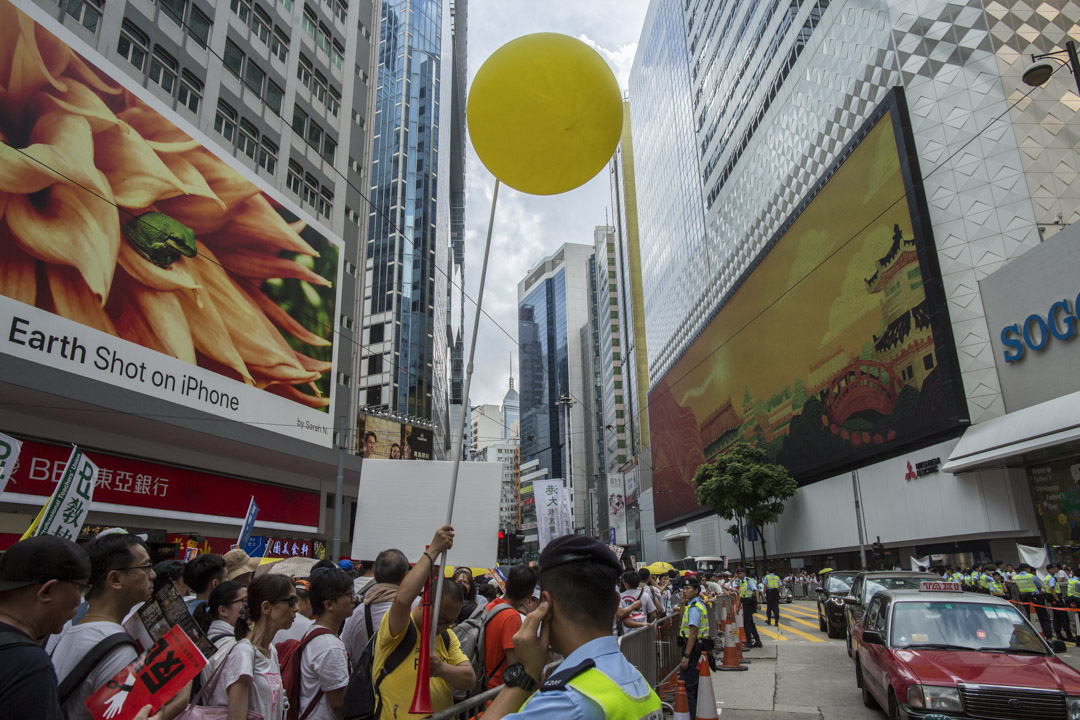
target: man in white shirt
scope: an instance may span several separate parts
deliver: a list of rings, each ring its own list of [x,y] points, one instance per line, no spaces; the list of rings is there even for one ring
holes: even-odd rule
[[[365,589],[364,597],[346,621],[341,637],[349,654],[354,660],[359,658],[371,637],[378,628],[384,615],[391,605],[401,582],[410,569],[410,563],[403,553],[396,549],[387,549],[379,553],[374,564],[374,578],[375,584]]]
[[[307,720],[340,720],[343,716],[345,694],[349,679],[349,658],[344,644],[337,634],[337,630],[352,613],[353,586],[351,577],[339,568],[321,568],[314,571],[309,580],[309,595],[315,614],[314,624],[305,636],[307,641],[302,650],[300,663],[301,671],[300,716],[306,715]],[[314,704],[315,708],[308,713],[308,708]]]

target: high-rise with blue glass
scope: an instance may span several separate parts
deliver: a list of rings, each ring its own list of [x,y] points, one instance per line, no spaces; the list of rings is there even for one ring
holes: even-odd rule
[[[518,338],[519,346],[521,463],[536,459],[549,477],[565,479],[572,509],[574,530],[586,528],[587,523],[587,502],[586,477],[588,470],[586,434],[587,411],[583,404],[583,381],[581,328],[589,322],[589,275],[593,246],[567,243],[536,265],[518,285]],[[535,529],[525,527],[527,542]]]
[[[435,427],[435,458],[446,457],[448,443],[449,355],[452,333],[448,331],[448,277],[455,262],[451,244],[452,145],[463,142],[463,124],[454,122],[455,107],[464,101],[464,84],[453,81],[459,67],[464,65],[465,2],[458,0],[385,0],[381,6],[370,192],[372,201],[365,273],[363,356],[361,364],[360,405],[375,406]]]

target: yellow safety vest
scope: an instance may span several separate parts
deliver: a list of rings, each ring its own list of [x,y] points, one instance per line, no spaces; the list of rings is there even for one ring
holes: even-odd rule
[[[754,593],[749,584],[749,580],[744,578],[740,583],[740,589],[739,594],[740,598],[749,598],[753,597]]]
[[[1068,597],[1080,598],[1080,578],[1076,577],[1073,577],[1068,580]]]
[[[774,574],[770,574],[765,576],[766,585],[767,589],[779,589],[780,585],[780,578]]]
[[[1017,574],[1013,580],[1021,594],[1033,594],[1037,592],[1037,588],[1035,584],[1035,576],[1025,571]]]
[[[565,683],[570,687],[593,701],[603,709],[606,720],[663,720],[661,700],[654,691],[650,690],[648,694],[642,697],[630,696],[622,686],[596,668],[591,668]],[[523,712],[531,700],[539,694],[538,692],[532,695],[519,712]]]
[[[704,638],[709,637],[709,622],[707,609],[700,599],[695,598],[684,608],[683,613],[680,630],[680,636],[685,638],[689,636],[689,630],[691,626],[689,623],[689,612],[692,606],[697,606],[701,613],[698,628],[698,638]]]

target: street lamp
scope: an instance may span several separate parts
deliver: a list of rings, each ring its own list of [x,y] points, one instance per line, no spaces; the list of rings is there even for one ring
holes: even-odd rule
[[[1023,81],[1030,86],[1035,87],[1044,85],[1057,69],[1049,60],[1068,66],[1073,76],[1077,86],[1078,94],[1080,94],[1080,59],[1078,61],[1077,46],[1074,40],[1068,40],[1065,44],[1065,49],[1037,55],[1032,54],[1032,63],[1025,70],[1022,75]],[[1067,56],[1067,61],[1057,56],[1063,54]]]

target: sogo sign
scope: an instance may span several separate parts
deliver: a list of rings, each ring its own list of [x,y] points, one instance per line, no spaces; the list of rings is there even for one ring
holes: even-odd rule
[[[1039,314],[1031,314],[1020,324],[1015,323],[1001,329],[1000,338],[1005,349],[1003,354],[1006,362],[1011,363],[1021,360],[1025,353],[1025,348],[1034,352],[1043,351],[1052,339],[1067,341],[1077,336],[1080,319],[1077,314],[1077,308],[1080,304],[1080,294],[1072,304],[1068,298],[1053,303],[1044,317]]]

